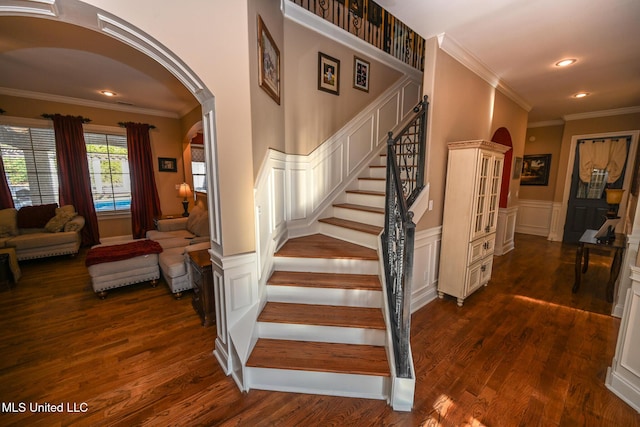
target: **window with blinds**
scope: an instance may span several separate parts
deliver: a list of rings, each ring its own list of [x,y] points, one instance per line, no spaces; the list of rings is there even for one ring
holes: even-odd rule
[[[192,163],[191,161],[193,182],[195,191],[207,193],[206,173],[206,168],[204,147],[192,144],[191,145],[191,155]]]
[[[2,157],[8,182],[16,210],[23,206],[53,203],[58,203],[58,189],[57,166],[54,133],[53,129],[20,127],[16,126],[0,126],[0,153]]]
[[[0,125],[0,152],[5,167],[5,171],[15,207],[53,203],[59,203],[57,167],[54,130],[50,128],[24,127]],[[92,192],[95,208],[98,213],[121,213],[130,209],[131,201],[130,179],[126,136],[98,133],[84,132]]]

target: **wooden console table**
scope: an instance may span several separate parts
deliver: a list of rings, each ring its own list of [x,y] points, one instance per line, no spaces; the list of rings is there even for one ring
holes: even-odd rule
[[[201,318],[203,326],[210,326],[216,323],[214,292],[212,272],[212,265],[208,250],[204,249],[190,252],[189,257],[191,265],[193,294],[192,305]]]
[[[587,273],[589,260],[589,252],[590,248],[594,248],[611,251],[614,255],[610,270],[609,278],[606,289],[606,298],[609,303],[613,302],[613,296],[615,283],[619,274],[624,251],[626,247],[626,235],[615,233],[615,240],[608,243],[600,242],[594,237],[598,230],[592,230],[588,229],[583,234],[579,241],[576,255],[575,266],[575,282],[572,289],[574,294],[579,290],[581,281],[581,274]]]

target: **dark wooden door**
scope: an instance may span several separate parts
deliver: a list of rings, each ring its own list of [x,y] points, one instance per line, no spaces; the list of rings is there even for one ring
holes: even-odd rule
[[[567,243],[577,243],[586,229],[600,229],[606,218],[606,214],[609,208],[604,191],[605,187],[616,188],[621,188],[624,181],[626,166],[621,175],[614,183],[607,184],[607,172],[603,169],[594,169],[591,176],[591,181],[587,183],[581,181],[579,175],[580,162],[579,153],[580,144],[587,143],[597,143],[592,139],[578,140],[575,152],[575,158],[566,218],[563,239]],[[627,154],[629,148],[630,138],[627,138]]]

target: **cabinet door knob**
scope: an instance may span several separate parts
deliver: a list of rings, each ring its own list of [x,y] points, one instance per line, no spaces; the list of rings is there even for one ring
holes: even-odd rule
[[[481,266],[481,271],[484,272],[486,271],[486,266],[484,265]]]

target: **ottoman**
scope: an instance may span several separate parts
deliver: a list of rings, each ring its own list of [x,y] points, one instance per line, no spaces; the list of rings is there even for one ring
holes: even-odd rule
[[[162,252],[162,247],[156,242],[144,239],[113,245],[100,245],[92,247],[88,252],[85,263],[88,268],[94,292],[102,299],[106,298],[108,290],[117,288],[132,284],[148,281],[155,287],[160,276],[158,260],[158,254]]]

